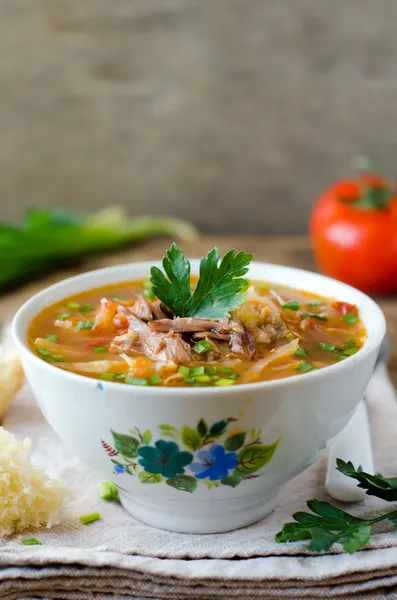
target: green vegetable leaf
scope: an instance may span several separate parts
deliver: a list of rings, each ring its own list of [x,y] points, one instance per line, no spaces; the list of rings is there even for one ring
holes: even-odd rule
[[[363,547],[369,540],[371,533],[371,525],[364,525],[357,530],[353,532],[343,545],[345,551],[351,554]]]
[[[275,540],[279,543],[309,539],[310,543],[308,549],[314,552],[327,552],[336,541],[342,543],[345,551],[349,553],[353,553],[363,547],[370,538],[372,525],[384,520],[390,520],[397,530],[397,510],[372,518],[363,519],[352,515],[326,502],[314,499],[307,501],[307,506],[312,512],[298,512],[293,515],[294,522],[285,523],[281,531],[276,534]],[[394,502],[397,498],[397,478],[384,478],[380,475],[371,475],[363,472],[360,467],[356,470],[352,463],[337,459],[337,469],[342,473],[359,481],[359,486],[367,490],[367,494],[372,495]]]
[[[186,260],[182,252],[174,242],[162,261],[165,274],[156,267],[151,267],[151,281],[154,294],[172,311],[175,316],[184,317],[213,318],[220,318],[239,307],[244,300],[248,282],[243,276],[248,272],[248,266],[252,259],[253,255],[231,250],[220,260],[218,249],[214,248],[200,262],[199,279],[192,294],[190,287],[190,263]]]
[[[340,459],[337,459],[337,470],[343,474],[358,481],[358,487],[365,489],[367,495],[374,496],[389,501],[397,501],[397,477],[393,478],[385,478],[380,474],[372,475],[362,471],[361,467],[355,468],[351,462],[346,462]]]
[[[173,478],[167,479],[166,482],[168,485],[180,491],[185,491],[189,493],[193,493],[197,487],[197,482],[195,477],[189,475],[181,474]]]
[[[309,550],[316,552],[327,552],[334,543],[339,542],[343,543],[344,550],[349,553],[353,553],[363,547],[369,540],[372,524],[381,520],[397,518],[397,511],[372,519],[365,520],[354,516],[324,501],[311,500],[306,503],[314,514],[300,512],[293,514],[294,522],[284,524],[283,529],[277,533],[275,538],[278,543],[310,539]]]
[[[174,242],[163,259],[162,263],[166,276],[162,272],[158,267],[151,267],[151,281],[153,293],[177,316],[183,317],[188,316],[188,304],[190,297],[190,262],[186,260],[183,253]]]
[[[244,448],[236,455],[239,462],[238,466],[236,467],[235,474],[245,475],[253,473],[262,468],[271,460],[276,450],[280,439],[270,445],[255,444]]]
[[[132,436],[124,434],[119,433],[111,431],[113,438],[115,447],[121,455],[127,458],[135,458],[138,456],[139,440]]]
[[[193,429],[187,426],[183,426],[181,433],[181,438],[184,445],[188,448],[194,451],[200,448],[201,438],[197,432]]]

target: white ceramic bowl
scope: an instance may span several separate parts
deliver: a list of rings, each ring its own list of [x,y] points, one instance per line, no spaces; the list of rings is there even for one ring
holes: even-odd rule
[[[284,379],[230,387],[166,388],[132,386],[92,379],[60,369],[35,356],[26,343],[27,329],[33,317],[46,306],[63,298],[94,287],[130,280],[146,278],[152,263],[137,263],[98,270],[65,280],[46,289],[26,302],[18,312],[13,323],[13,334],[31,388],[46,418],[62,440],[85,464],[102,471],[104,478],[112,480],[119,486],[121,503],[131,515],[153,526],[182,532],[203,533],[227,531],[253,523],[273,511],[281,486],[315,461],[328,444],[347,424],[364,392],[375,363],[385,331],[384,316],[377,304],[364,294],[344,284],[310,272],[264,263],[252,263],[249,277],[288,285],[356,304],[367,329],[369,339],[358,353],[346,360],[323,369]],[[192,272],[198,272],[198,260],[192,260]]]

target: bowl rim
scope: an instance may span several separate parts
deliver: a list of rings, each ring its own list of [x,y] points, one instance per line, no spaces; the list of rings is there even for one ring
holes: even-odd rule
[[[347,290],[365,303],[373,313],[372,318],[378,319],[379,331],[377,336],[368,337],[364,345],[358,352],[347,359],[320,369],[301,374],[292,375],[284,378],[227,386],[182,387],[132,386],[94,378],[61,369],[37,356],[28,345],[26,336],[28,327],[33,319],[43,308],[35,310],[29,320],[27,326],[22,327],[21,322],[26,316],[44,297],[65,287],[99,277],[105,279],[102,285],[106,285],[106,279],[107,275],[125,271],[132,266],[148,273],[151,266],[161,266],[161,261],[137,261],[88,271],[62,280],[44,288],[29,299],[19,308],[12,321],[12,336],[18,351],[22,354],[28,355],[33,364],[45,369],[49,369],[53,374],[58,373],[59,377],[103,386],[102,389],[117,390],[122,394],[131,393],[131,387],[143,395],[151,394],[159,397],[163,394],[171,392],[177,396],[185,395],[194,397],[204,395],[239,394],[262,389],[277,388],[292,385],[301,385],[308,382],[308,377],[315,381],[329,375],[347,370],[354,364],[364,359],[376,346],[380,346],[386,332],[386,324],[383,312],[377,303],[367,295],[353,287],[327,276],[304,269],[260,261],[253,261],[250,265],[250,270],[256,268],[263,269],[267,267],[273,269],[279,270],[282,275],[295,274],[301,274]],[[69,291],[59,298],[66,298],[74,294],[97,287],[101,287],[101,283],[94,286],[88,284],[77,292]],[[189,259],[192,267],[192,274],[198,273],[199,259]],[[115,284],[134,280],[120,276],[120,279],[110,282]]]

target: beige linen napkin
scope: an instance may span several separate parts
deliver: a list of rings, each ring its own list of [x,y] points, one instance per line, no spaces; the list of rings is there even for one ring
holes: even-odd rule
[[[51,530],[43,529],[2,540],[0,547],[0,599],[5,600],[36,598],[63,598],[70,600],[94,598],[210,599],[289,598],[361,598],[366,599],[397,598],[397,534],[386,524],[373,535],[368,548],[349,557],[337,546],[328,555],[310,555],[304,542],[278,546],[274,541],[274,535],[295,511],[304,509],[307,498],[327,499],[323,488],[325,460],[321,460],[282,489],[278,508],[266,519],[250,527],[224,534],[196,536],[156,530],[133,519],[118,504],[102,501],[97,493],[101,475],[88,469],[63,446],[44,419],[27,386],[18,395],[3,425],[21,438],[27,436],[33,439],[32,460],[46,467],[49,473],[60,480],[72,493],[65,506],[62,524]],[[396,474],[395,451],[397,444],[397,406],[379,397],[375,405],[369,406],[376,468],[387,475]],[[384,508],[384,503],[369,497],[364,504],[349,507],[357,515]],[[101,514],[102,519],[88,526],[80,525],[79,515],[96,510]],[[33,535],[42,542],[43,546],[28,547],[21,545],[20,540]]]

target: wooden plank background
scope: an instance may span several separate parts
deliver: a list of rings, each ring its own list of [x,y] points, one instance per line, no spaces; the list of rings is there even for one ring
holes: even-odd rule
[[[396,98],[397,0],[0,0],[0,220],[19,218],[24,207],[61,205],[92,210],[117,202],[128,206],[132,214],[151,213],[174,214],[194,221],[203,232],[278,233],[303,233],[306,229],[307,217],[313,200],[328,183],[349,173],[350,158],[357,153],[370,152],[379,157],[388,173],[395,172],[397,105]]]

